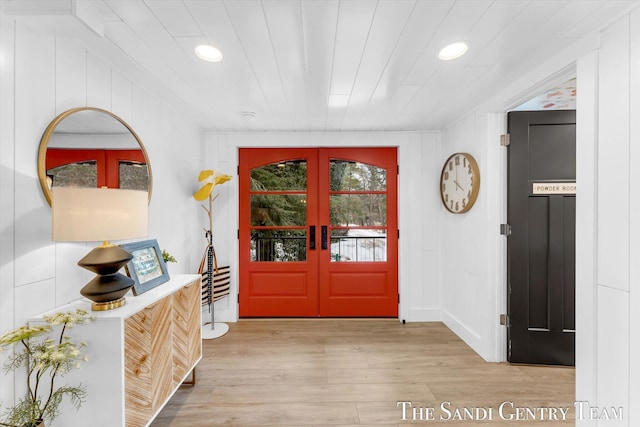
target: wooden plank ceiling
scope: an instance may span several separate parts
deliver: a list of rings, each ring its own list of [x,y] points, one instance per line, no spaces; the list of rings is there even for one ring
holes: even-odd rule
[[[206,129],[224,131],[264,131],[439,130],[541,61],[556,54],[586,34],[599,29],[635,3],[631,1],[598,0],[91,0],[105,25],[101,45],[135,59],[138,66],[193,110]],[[467,56],[445,63],[436,57],[440,47],[457,40],[467,40],[471,46]],[[193,54],[195,46],[202,43],[212,43],[222,51],[224,58],[220,63],[204,63]],[[241,114],[247,110],[256,114],[254,120],[246,120]]]

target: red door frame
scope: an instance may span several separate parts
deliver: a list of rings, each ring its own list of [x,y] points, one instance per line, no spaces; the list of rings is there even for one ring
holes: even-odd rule
[[[397,147],[376,147],[372,148],[288,148],[276,149],[248,148],[239,150],[239,221],[240,317],[398,317],[398,276]],[[321,248],[321,226],[326,226],[331,237],[330,212],[330,195],[344,192],[331,192],[329,188],[329,160],[334,159],[362,162],[384,168],[387,173],[387,189],[384,193],[387,197],[387,219],[386,227],[387,243],[387,258],[385,262],[331,262],[330,252]],[[254,168],[283,161],[303,158],[307,160],[307,237],[311,226],[316,226],[315,250],[311,249],[309,237],[306,244],[307,256],[306,262],[250,262],[251,230],[261,227],[251,227],[250,196],[250,171]],[[270,292],[277,288],[277,296]]]

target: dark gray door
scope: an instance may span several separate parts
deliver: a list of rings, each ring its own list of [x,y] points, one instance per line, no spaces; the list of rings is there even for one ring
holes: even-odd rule
[[[508,151],[508,222],[511,227],[511,234],[508,238],[508,361],[516,363],[575,365],[575,198],[576,152],[575,111],[560,111],[511,112],[508,116],[508,125],[511,141]]]

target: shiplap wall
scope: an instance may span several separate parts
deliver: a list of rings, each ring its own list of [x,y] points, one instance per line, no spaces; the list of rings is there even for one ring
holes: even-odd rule
[[[139,135],[149,154],[153,177],[153,193],[149,215],[149,238],[154,238],[178,259],[179,263],[170,265],[170,273],[195,272],[203,248],[193,244],[205,223],[200,216],[200,208],[191,196],[198,187],[197,177],[202,165],[202,132],[188,118],[172,108],[138,82],[132,81],[107,62],[87,51],[85,47],[70,39],[35,30],[0,14],[0,119],[0,237],[0,334],[22,324],[30,317],[80,297],[79,290],[93,275],[77,266],[77,261],[95,245],[51,242],[50,209],[39,187],[36,166],[38,147],[43,131],[55,116],[72,107],[89,106],[104,108],[123,118]],[[3,408],[13,402],[14,394],[20,394],[24,382],[0,374],[1,398]]]
[[[589,289],[595,303],[595,329],[592,336],[593,347],[597,349],[594,356],[595,368],[594,384],[596,405],[600,407],[621,407],[625,409],[624,420],[599,422],[603,426],[635,426],[640,422],[638,358],[640,354],[640,318],[638,314],[640,307],[640,266],[638,262],[640,253],[640,228],[637,224],[640,217],[640,203],[637,189],[640,184],[640,174],[637,167],[640,157],[638,142],[640,135],[640,124],[637,118],[640,111],[640,11],[636,10],[621,18],[603,32],[597,62],[584,65],[588,72],[595,69],[596,81],[598,127],[595,131],[596,147],[595,178],[596,196],[592,210],[596,212],[595,235],[597,243],[595,279]],[[577,269],[590,267],[578,264]],[[591,424],[582,422],[585,427]]]
[[[441,305],[444,323],[488,361],[502,361],[506,356],[505,329],[498,326],[499,314],[506,312],[505,273],[506,240],[499,233],[499,225],[505,218],[505,197],[506,161],[504,149],[499,144],[499,136],[504,130],[504,115],[473,112],[442,132],[442,142],[438,148],[438,162],[441,166],[449,156],[456,152],[467,152],[474,156],[480,168],[480,190],[477,201],[473,208],[465,214],[452,214],[442,209],[439,213],[441,226],[439,236],[439,281],[441,293]]]
[[[236,173],[238,147],[263,147],[392,146],[398,147],[398,160],[400,171],[398,182],[399,224],[400,233],[399,248],[399,287],[400,297],[399,318],[408,321],[440,321],[441,317],[437,277],[438,265],[438,221],[440,206],[438,189],[439,169],[436,157],[439,133],[385,132],[288,132],[284,133],[239,133],[231,134],[211,133],[206,136],[206,158],[212,160],[210,167],[223,173]],[[228,262],[237,269],[238,242],[237,238],[238,220],[238,196],[237,177],[230,184],[220,187],[221,196],[214,207],[214,220],[226,225],[214,229],[215,246],[219,261]],[[237,289],[232,287],[230,297],[216,303],[216,321],[235,321],[237,317]]]

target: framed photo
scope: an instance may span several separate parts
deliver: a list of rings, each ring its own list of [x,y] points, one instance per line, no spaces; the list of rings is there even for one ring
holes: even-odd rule
[[[156,239],[149,240],[130,243],[119,245],[125,250],[134,256],[127,264],[125,268],[128,276],[134,280],[133,291],[134,296],[140,295],[169,280],[169,274],[160,249]]]

